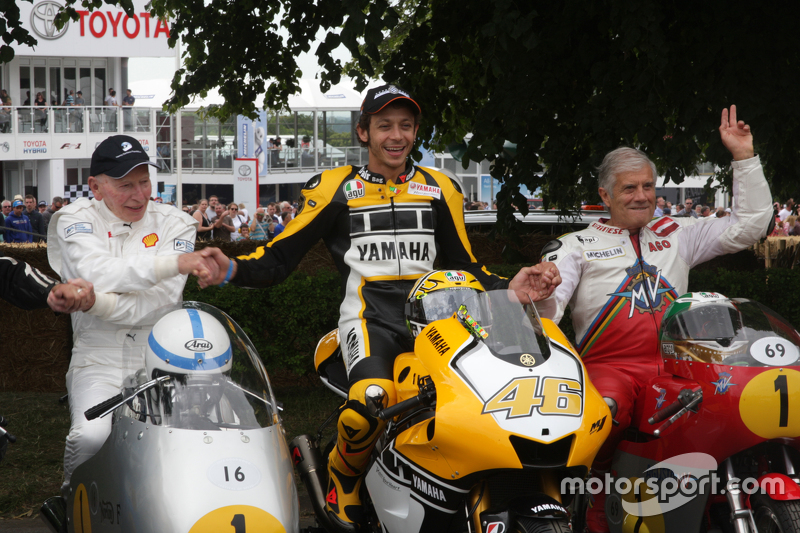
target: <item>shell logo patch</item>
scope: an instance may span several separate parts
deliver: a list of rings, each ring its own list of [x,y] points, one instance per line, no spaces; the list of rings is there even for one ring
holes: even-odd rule
[[[365,185],[361,180],[353,179],[346,182],[343,187],[343,191],[347,200],[353,200],[359,198],[364,197],[365,193]]]
[[[157,234],[155,233],[151,233],[143,238],[142,241],[144,244],[146,248],[148,248],[152,247],[157,243],[159,239]]]

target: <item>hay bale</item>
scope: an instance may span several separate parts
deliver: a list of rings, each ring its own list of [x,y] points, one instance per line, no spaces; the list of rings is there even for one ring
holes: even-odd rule
[[[32,311],[23,311],[13,305],[6,303],[0,306],[0,322],[3,326],[2,338],[4,349],[4,356],[0,358],[0,390],[51,392],[65,392],[65,376],[69,363],[72,345],[72,333],[69,315],[56,315],[51,309],[43,309]],[[41,243],[0,245],[0,250],[7,256],[26,262],[52,277],[57,278],[47,261],[45,244]]]

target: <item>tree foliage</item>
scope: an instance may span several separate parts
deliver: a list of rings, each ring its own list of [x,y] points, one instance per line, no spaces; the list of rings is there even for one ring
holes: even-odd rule
[[[526,208],[517,185],[541,188],[548,203],[568,209],[581,199],[596,200],[596,168],[605,153],[623,144],[644,149],[668,178],[678,183],[704,159],[721,166],[721,177],[729,183],[729,158],[716,133],[722,107],[736,103],[742,118],[752,125],[757,145],[776,194],[794,194],[799,169],[800,112],[793,104],[800,89],[799,48],[790,3],[769,3],[757,6],[739,0],[686,3],[614,0],[597,1],[423,0],[415,3],[380,0],[236,0],[152,0],[158,14],[173,16],[173,36],[182,32],[187,48],[185,69],[175,76],[173,104],[185,104],[190,96],[218,87],[227,104],[218,112],[251,114],[257,106],[279,107],[297,87],[297,56],[308,49],[319,31],[329,32],[316,51],[322,70],[321,85],[338,82],[344,67],[330,53],[342,42],[355,58],[347,71],[362,88],[375,73],[412,91],[425,112],[420,138],[440,148],[472,132],[466,157],[473,160],[494,159],[493,175],[505,181],[499,203],[508,230],[513,226],[512,204]],[[501,149],[506,139],[518,145],[514,158]]]
[[[21,26],[20,10],[17,0],[0,0],[0,37],[4,43],[0,45],[0,65],[11,61],[15,56],[14,45],[21,45],[34,46],[37,41],[26,29]],[[30,3],[33,0],[22,0]]]
[[[486,0],[239,0],[151,0],[154,15],[171,18],[171,43],[180,35],[185,47],[184,66],[173,78],[172,110],[217,87],[226,104],[209,112],[221,117],[236,113],[253,116],[258,108],[280,109],[299,87],[298,55],[309,50],[319,34],[326,35],[317,49],[323,88],[340,81],[343,71],[356,78],[359,89],[377,74],[412,91],[425,113],[420,138],[440,149],[472,132],[467,158],[496,161],[491,173],[505,182],[498,201],[506,230],[513,227],[512,204],[526,208],[517,186],[542,189],[546,202],[567,209],[582,199],[596,200],[596,167],[607,152],[623,144],[643,148],[668,178],[679,183],[704,159],[720,165],[723,181],[730,183],[729,158],[716,133],[722,107],[737,104],[740,117],[752,125],[759,152],[776,196],[799,195],[796,178],[800,170],[800,111],[798,107],[800,38],[794,28],[793,5],[784,1],[755,4],[738,0],[681,3],[652,0],[545,1]],[[333,58],[332,51],[344,43],[354,58],[347,66]],[[501,150],[505,140],[518,144],[515,156]],[[83,4],[100,5],[102,0],[87,0]],[[80,0],[67,0],[69,7]]]
[[[434,0],[429,22],[414,29],[386,62],[384,77],[408,87],[427,111],[424,137],[434,132],[444,141],[456,140],[468,131],[473,133],[466,156],[473,160],[498,159],[492,174],[510,184],[501,191],[500,209],[509,216],[512,204],[523,206],[515,185],[523,183],[532,190],[541,186],[546,200],[568,209],[579,199],[596,199],[596,167],[607,152],[621,145],[641,147],[669,179],[680,183],[703,159],[719,164],[727,181],[730,157],[720,142],[717,130],[722,107],[737,103],[740,117],[752,125],[757,145],[776,193],[794,193],[798,169],[799,110],[791,105],[798,93],[798,39],[792,29],[790,6],[774,3],[755,10],[743,2],[704,2],[685,4],[652,1],[548,2],[517,2],[498,0],[488,3]],[[504,139],[519,146],[513,161],[501,151]]]

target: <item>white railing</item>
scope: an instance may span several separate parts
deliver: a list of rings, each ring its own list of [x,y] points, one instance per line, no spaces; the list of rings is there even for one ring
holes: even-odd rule
[[[48,133],[52,134],[115,133],[149,133],[153,131],[153,114],[151,108],[91,106],[48,106],[44,107],[28,106],[0,106],[0,135],[16,134],[20,135]]]
[[[359,147],[328,147],[317,148],[293,148],[285,147],[281,150],[267,150],[260,165],[266,165],[270,174],[319,171],[346,165],[362,166],[368,163],[368,149]],[[182,147],[182,165],[184,171],[203,173],[225,172],[232,170],[232,161],[235,157],[236,149],[233,145],[220,146],[217,142],[211,141],[207,145],[187,143]],[[166,155],[162,171],[170,174],[173,170],[173,161]]]

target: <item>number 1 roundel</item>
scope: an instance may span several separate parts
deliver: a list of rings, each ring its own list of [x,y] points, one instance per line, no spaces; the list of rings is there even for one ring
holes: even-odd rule
[[[264,531],[279,533],[286,533],[285,529],[278,519],[264,510],[249,505],[232,505],[213,510],[204,516],[194,524],[188,533],[218,533],[222,532],[239,533],[246,533]]]
[[[768,439],[784,437],[800,437],[800,395],[789,391],[800,391],[800,372],[787,368],[776,368],[761,373],[747,383],[740,396],[739,409],[741,419],[750,431],[763,438]]]

